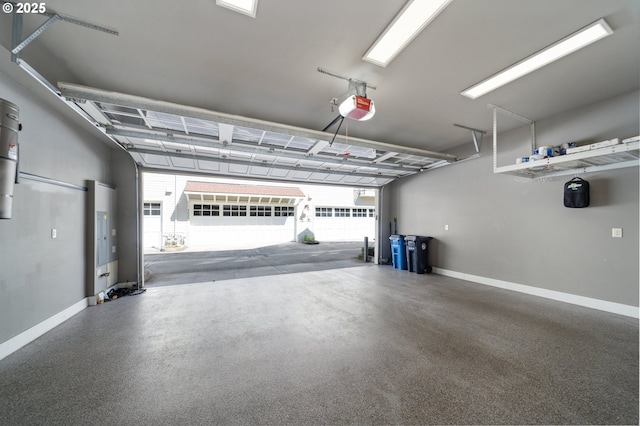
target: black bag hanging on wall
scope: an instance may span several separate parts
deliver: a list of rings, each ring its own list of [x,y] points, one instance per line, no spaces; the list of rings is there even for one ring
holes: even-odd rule
[[[589,187],[589,182],[578,177],[577,176],[564,184],[564,206],[570,208],[581,208],[588,207],[590,202]]]

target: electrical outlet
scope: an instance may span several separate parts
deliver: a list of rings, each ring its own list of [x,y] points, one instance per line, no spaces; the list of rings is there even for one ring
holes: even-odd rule
[[[612,237],[615,238],[621,238],[623,237],[622,228],[612,228]]]
[[[53,228],[55,229],[51,229],[51,238],[53,239],[57,238],[57,229]]]

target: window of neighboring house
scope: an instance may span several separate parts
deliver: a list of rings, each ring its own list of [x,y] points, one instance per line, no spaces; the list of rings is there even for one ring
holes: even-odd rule
[[[219,205],[203,204],[193,204],[193,216],[220,216],[220,209]]]
[[[143,209],[144,211],[144,216],[160,216],[161,214],[161,204],[159,203],[144,203]]]
[[[315,212],[316,217],[332,217],[333,215],[333,208],[316,207],[316,214]]]
[[[368,212],[368,217],[375,217],[375,209],[369,209]]]
[[[365,208],[353,208],[352,211],[352,217],[367,217],[367,209]]]
[[[286,206],[275,206],[274,209],[274,216],[278,217],[287,216],[294,216],[295,212],[294,207]]]
[[[273,216],[272,215],[272,207],[270,206],[250,206],[250,216],[267,217]]]
[[[247,216],[247,206],[239,205],[223,205],[223,216],[231,216],[235,217],[240,216]]]
[[[349,217],[351,216],[350,211],[352,209],[346,208],[336,208],[334,209],[335,215],[335,217]]]

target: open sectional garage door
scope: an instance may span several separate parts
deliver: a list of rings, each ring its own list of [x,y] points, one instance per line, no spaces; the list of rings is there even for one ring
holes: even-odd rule
[[[143,170],[201,174],[265,180],[274,180],[323,184],[335,184],[362,187],[380,187],[396,179],[456,161],[455,156],[319,131],[284,125],[112,92],[65,83],[59,83],[61,93],[74,108],[101,129],[113,140],[130,154]]]
[[[65,83],[58,83],[61,94],[70,106],[101,130],[120,147],[128,152],[143,172],[212,176],[259,181],[273,181],[346,186],[357,188],[378,188],[396,179],[448,164],[457,160],[453,155],[406,147],[330,133],[232,115],[135,96]],[[246,199],[222,200],[197,187],[184,192],[188,199],[188,229],[181,233],[176,230],[154,229],[155,236],[162,234],[159,241],[153,235],[145,235],[143,244],[148,247],[165,247],[168,238],[177,244],[205,247],[214,242],[232,241],[252,227],[258,232],[279,233],[283,235],[260,235],[264,240],[298,240],[306,230],[296,228],[301,198],[281,196],[279,201],[271,194],[269,200],[257,194],[243,194]],[[318,231],[327,235],[333,233],[332,239],[345,237],[346,233],[337,231],[340,226],[353,230],[353,222],[364,223],[370,220],[375,221],[375,209],[345,209],[338,205],[317,206]],[[238,208],[267,208],[271,216],[258,212],[223,210]],[[145,230],[156,221],[150,204],[145,220]],[[373,236],[378,249],[380,242]],[[163,207],[166,216],[172,214]]]

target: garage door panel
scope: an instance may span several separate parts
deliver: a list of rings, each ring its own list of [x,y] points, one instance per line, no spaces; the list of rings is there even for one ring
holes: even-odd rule
[[[220,169],[220,165],[218,162],[202,160],[198,160],[198,165],[199,169],[209,171],[219,171]]]

